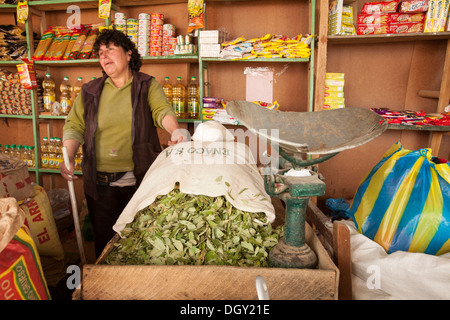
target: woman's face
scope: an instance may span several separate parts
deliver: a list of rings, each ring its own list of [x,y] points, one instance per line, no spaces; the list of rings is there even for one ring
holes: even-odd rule
[[[129,72],[129,62],[131,55],[131,51],[125,52],[122,47],[115,46],[113,43],[106,45],[102,44],[99,48],[99,62],[106,74],[112,78],[119,77]]]

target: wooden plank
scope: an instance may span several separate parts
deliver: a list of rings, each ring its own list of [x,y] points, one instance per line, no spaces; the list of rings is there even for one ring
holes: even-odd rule
[[[323,109],[323,101],[325,90],[325,79],[327,60],[327,44],[328,22],[328,0],[319,0],[319,21],[317,51],[316,76],[315,94],[314,101],[314,111],[319,111]]]
[[[450,96],[450,40],[447,40],[447,45],[446,50],[445,61],[443,70],[443,74],[440,88],[438,105],[437,109],[437,113],[444,113],[445,107],[449,104]],[[443,134],[442,132],[432,132],[430,139],[430,148],[432,149],[433,155],[438,156]]]
[[[339,284],[339,300],[352,300],[352,278],[351,280],[352,272],[351,256],[350,241],[350,234],[347,226],[341,222],[335,221],[333,225],[334,231],[333,235],[334,237],[334,252],[335,250],[334,258],[335,262],[338,267],[340,273]]]

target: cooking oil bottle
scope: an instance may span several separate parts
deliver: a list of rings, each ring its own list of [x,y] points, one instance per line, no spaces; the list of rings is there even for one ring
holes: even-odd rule
[[[72,87],[69,82],[69,77],[65,76],[63,81],[60,86],[60,90],[61,94],[60,98],[61,112],[63,115],[67,115],[69,112],[72,106],[72,100],[71,95],[72,91]]]
[[[54,103],[56,99],[55,92],[55,83],[53,79],[52,80],[51,75],[50,73],[46,73],[44,79],[42,83],[43,91],[43,95],[44,111],[47,112],[51,112],[52,110],[53,103]]]
[[[171,83],[170,85],[169,77],[165,77],[165,79],[163,85],[162,85],[164,92],[165,93],[170,104],[172,105],[173,101],[173,89]]]
[[[177,81],[173,87],[173,108],[178,118],[182,119],[186,118],[185,111],[186,89],[184,85],[183,85],[181,81],[181,77],[177,77]]]
[[[77,80],[77,81],[73,87],[73,91],[74,95],[73,97],[73,101],[75,101],[76,98],[81,91],[82,85],[83,85],[83,81],[82,77],[78,77]]]
[[[199,119],[200,100],[199,99],[199,85],[197,84],[196,77],[192,75],[188,88],[188,117],[191,119]]]

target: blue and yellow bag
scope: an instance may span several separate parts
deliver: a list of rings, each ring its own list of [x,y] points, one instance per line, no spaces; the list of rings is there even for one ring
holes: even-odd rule
[[[421,149],[414,151],[405,149],[398,141],[383,155],[383,159],[372,169],[359,185],[349,212],[356,225],[358,231],[379,244],[389,253],[399,251],[417,252],[438,255],[450,252],[450,167],[448,162],[440,163],[435,163],[430,149]]]

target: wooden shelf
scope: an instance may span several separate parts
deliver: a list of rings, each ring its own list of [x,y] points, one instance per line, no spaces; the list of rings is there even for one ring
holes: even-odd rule
[[[450,32],[434,32],[432,33],[414,33],[392,34],[361,35],[345,36],[340,36],[336,35],[327,37],[329,43],[336,44],[363,44],[372,43],[391,42],[414,41],[431,40],[450,39]]]
[[[388,129],[397,130],[404,130],[423,131],[427,131],[446,132],[450,132],[450,126],[443,126],[423,125],[416,125],[396,124],[388,124]]]
[[[12,118],[27,119],[31,119],[34,117],[31,115],[16,115],[4,114],[0,114],[0,118]]]
[[[308,62],[311,60],[308,58],[263,58],[243,59],[230,59],[210,58],[201,58],[202,61],[209,62]]]

